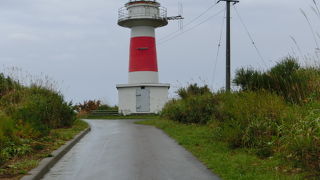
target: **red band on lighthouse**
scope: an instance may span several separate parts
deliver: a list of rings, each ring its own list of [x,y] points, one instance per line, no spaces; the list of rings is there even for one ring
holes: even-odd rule
[[[129,72],[144,71],[151,71],[158,72],[157,59],[156,47],[155,38],[153,37],[133,37],[131,38],[130,49]]]

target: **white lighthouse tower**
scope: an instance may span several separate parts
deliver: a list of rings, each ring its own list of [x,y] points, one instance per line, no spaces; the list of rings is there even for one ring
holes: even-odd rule
[[[125,6],[119,10],[119,14],[118,25],[131,29],[130,55],[129,60],[129,69],[128,84],[123,84],[117,85],[119,100],[119,113],[126,115],[131,114],[156,113],[162,110],[163,107],[168,100],[168,89],[170,88],[170,84],[165,84],[159,83],[159,79],[157,59],[155,29],[161,27],[166,26],[168,23],[167,12],[165,8],[161,7],[159,3],[154,0],[130,0]]]

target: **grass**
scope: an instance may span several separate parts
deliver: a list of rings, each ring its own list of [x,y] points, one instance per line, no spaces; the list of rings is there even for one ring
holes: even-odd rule
[[[93,116],[87,115],[89,116],[82,117],[82,119],[88,119],[105,120],[119,120],[123,119],[121,120],[137,119],[155,119],[159,117],[158,115],[148,114],[144,115],[132,115],[124,116],[120,115],[116,116],[118,115],[101,116]]]
[[[88,124],[85,122],[80,120],[76,120],[74,124],[71,128],[63,128],[55,129],[51,130],[49,135],[35,141],[30,141],[29,146],[35,147],[33,152],[23,156],[19,157],[15,157],[8,161],[0,167],[0,179],[7,179],[14,180],[19,179],[29,171],[34,168],[38,166],[39,162],[44,158],[53,156],[51,155],[51,151],[52,152],[60,147],[70,140],[76,135],[88,127]]]
[[[24,85],[19,81],[0,73],[0,167],[2,167],[12,160],[12,159],[24,157],[41,149],[45,146],[46,138],[55,133],[56,129],[67,128],[73,127],[73,124],[76,119],[76,114],[71,102],[66,102],[63,95],[58,90],[54,89],[52,84],[48,81],[38,81],[32,82],[28,85]]]
[[[247,91],[253,91],[266,90],[275,93],[284,98],[287,102],[301,104],[307,100],[320,94],[319,89],[320,75],[320,71],[318,67],[303,67],[298,63],[298,59],[291,57],[286,57],[281,61],[275,65],[275,66],[264,72],[259,70],[255,70],[251,68],[242,68],[237,70],[235,79],[234,80],[235,85],[240,86],[242,90]]]
[[[254,152],[252,152],[248,149],[243,148],[233,149],[230,148],[227,143],[216,140],[214,128],[206,125],[184,124],[168,120],[160,119],[136,122],[138,124],[151,125],[161,129],[174,139],[193,154],[211,170],[220,177],[226,180],[231,179],[235,179],[239,180],[244,179],[248,180],[249,179],[270,180],[275,179],[288,179],[292,180],[297,179],[303,179],[304,175],[301,171],[301,169],[293,168],[291,164],[282,160],[276,156],[264,159],[257,157]]]
[[[203,125],[212,128],[208,132],[212,137],[212,141],[225,143],[227,147],[231,147],[235,153],[237,149],[247,151],[261,159],[275,158],[282,162],[289,162],[293,168],[283,168],[287,171],[301,171],[308,175],[308,179],[313,178],[320,177],[320,82],[320,71],[319,67],[303,67],[298,64],[296,59],[289,57],[283,60],[264,72],[252,69],[240,70],[236,75],[235,83],[241,87],[238,91],[226,92],[225,91],[213,92],[207,90],[206,86],[202,87],[195,85],[179,89],[177,93],[181,98],[171,100],[166,104],[161,113],[161,118],[171,120],[180,123],[192,125],[193,124]]]

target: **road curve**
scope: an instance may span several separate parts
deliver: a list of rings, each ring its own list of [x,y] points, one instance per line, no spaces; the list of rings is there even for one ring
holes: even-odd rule
[[[43,179],[48,180],[215,180],[219,178],[213,174],[193,156],[164,133],[160,130],[150,126],[136,125],[133,120],[88,120],[87,122],[91,125],[92,131],[87,135],[56,164]]]

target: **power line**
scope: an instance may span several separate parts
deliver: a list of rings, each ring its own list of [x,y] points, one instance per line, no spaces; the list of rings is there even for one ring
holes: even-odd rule
[[[217,5],[216,3],[210,6],[203,12],[199,15],[186,24],[185,26],[187,26],[191,24],[197,20],[204,15],[214,7]]]
[[[199,15],[190,21],[185,25],[183,26],[186,27],[188,26],[197,20],[204,15],[214,7],[218,4],[215,3],[210,6],[204,11]],[[179,28],[178,30],[171,33],[159,39],[159,41],[163,41],[163,40],[168,38],[173,35],[181,31],[180,30]]]
[[[217,52],[214,65],[213,75],[212,86],[212,90],[214,85],[215,80],[215,76],[217,64],[219,58],[220,48],[222,43],[222,39],[225,21],[224,18],[225,20],[225,16],[223,16],[222,21],[220,32],[220,35],[218,45]]]
[[[209,20],[217,16],[223,12],[224,12],[224,9],[222,9],[222,10],[215,14],[209,17],[203,21],[202,21],[199,23],[184,31],[183,31],[176,35],[166,40],[162,41],[161,41],[157,44],[161,45],[167,42],[180,36],[198,27]]]
[[[240,14],[235,6],[233,6],[236,13],[239,19],[247,34],[257,53],[259,57],[262,61],[267,68],[267,66],[266,61],[264,59],[254,40],[248,29],[241,16],[240,15]]]

